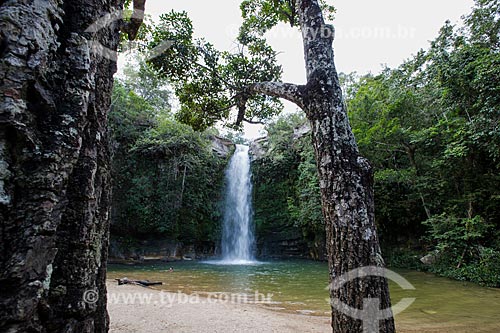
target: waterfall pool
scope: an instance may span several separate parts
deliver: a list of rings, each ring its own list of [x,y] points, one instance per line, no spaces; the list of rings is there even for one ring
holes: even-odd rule
[[[222,265],[212,262],[187,261],[137,266],[110,265],[108,269],[108,278],[146,279],[164,282],[159,288],[168,291],[205,296],[211,293],[222,293],[245,294],[252,300],[257,293],[267,297],[265,304],[258,305],[277,311],[283,311],[311,315],[329,316],[328,294],[327,289],[328,271],[326,263],[301,260],[274,261],[258,262],[249,265]],[[402,290],[396,284],[390,283],[393,305],[402,298],[415,298],[414,304],[395,317],[397,325],[407,331],[415,327],[415,332],[500,332],[500,289],[480,287],[474,284],[455,281],[416,271],[395,270],[413,284],[416,290]],[[174,267],[174,272],[168,272],[169,267]]]

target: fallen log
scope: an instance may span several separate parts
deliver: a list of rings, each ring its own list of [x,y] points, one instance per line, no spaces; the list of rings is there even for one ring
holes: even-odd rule
[[[161,285],[164,283],[160,282],[156,282],[147,280],[131,280],[127,278],[123,278],[119,279],[115,279],[117,282],[118,280],[118,285],[131,284],[145,286]]]

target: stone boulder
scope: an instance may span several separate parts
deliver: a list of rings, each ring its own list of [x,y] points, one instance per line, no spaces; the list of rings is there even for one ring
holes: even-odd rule
[[[430,253],[419,259],[425,265],[432,265],[437,261],[439,257],[439,253],[437,252],[432,252],[434,253]]]

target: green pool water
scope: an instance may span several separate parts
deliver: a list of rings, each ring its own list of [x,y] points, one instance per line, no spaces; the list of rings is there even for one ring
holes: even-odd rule
[[[247,294],[251,299],[256,291],[263,296],[270,296],[271,301],[261,305],[277,311],[283,311],[314,315],[329,315],[328,293],[327,289],[328,273],[326,263],[303,261],[269,261],[254,265],[238,266],[209,264],[204,262],[190,261],[138,266],[112,265],[108,268],[108,278],[146,279],[164,282],[159,288],[169,291],[191,294],[224,293]],[[485,288],[469,283],[459,282],[421,272],[396,270],[414,286],[416,290],[403,290],[394,283],[390,283],[393,304],[403,298],[415,298],[414,303],[407,309],[395,317],[400,330],[410,332],[500,332],[500,289]],[[173,267],[174,271],[169,273],[169,267]]]

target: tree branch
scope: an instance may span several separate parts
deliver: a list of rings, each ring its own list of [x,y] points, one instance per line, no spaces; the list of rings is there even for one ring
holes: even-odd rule
[[[275,82],[262,82],[250,85],[247,89],[250,94],[260,93],[266,95],[285,99],[289,101],[294,103],[301,108],[303,108],[303,92],[304,86],[297,85],[289,83]]]
[[[266,124],[262,121],[257,121],[244,118],[243,117],[243,121],[250,124],[259,124],[263,125]]]
[[[259,82],[261,83],[256,83],[249,86],[241,93],[236,96],[236,105],[238,108],[238,113],[236,121],[236,125],[240,125],[243,120],[251,123],[245,119],[246,105],[247,101],[252,95],[259,94],[263,94],[269,96],[281,98],[285,99],[294,103],[298,106],[303,109],[303,92],[304,86],[301,86],[289,83],[275,82]]]

